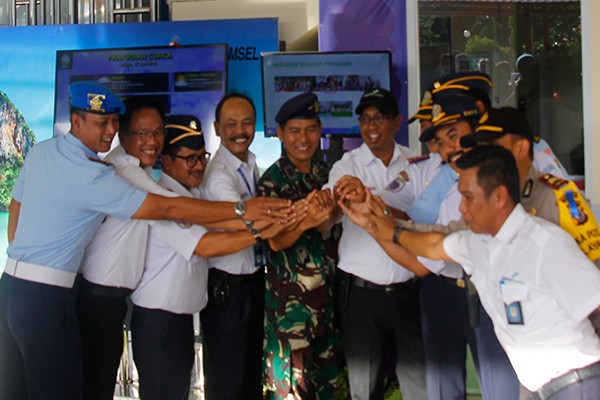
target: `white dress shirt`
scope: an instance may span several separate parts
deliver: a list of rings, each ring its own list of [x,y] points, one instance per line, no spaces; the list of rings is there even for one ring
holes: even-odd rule
[[[380,195],[385,203],[397,209],[406,209],[410,200],[410,193],[396,192],[392,184],[397,177],[408,165],[407,158],[411,156],[410,152],[407,148],[396,144],[392,158],[387,168],[379,158],[375,157],[366,144],[362,144],[360,147],[344,154],[342,158],[334,164],[329,175],[329,182],[323,187],[333,189],[336,182],[344,175],[349,175],[357,177],[376,195]],[[339,252],[340,260],[338,266],[341,270],[377,284],[384,285],[407,281],[414,277],[413,273],[393,261],[373,238],[361,228],[357,226],[345,216],[342,217],[343,231],[339,246]]]
[[[476,234],[469,230],[454,233],[446,237],[443,243],[446,253],[461,264],[466,272],[470,274],[480,296],[482,304],[492,319],[497,337],[508,356],[521,383],[533,392],[552,379],[570,370],[583,367],[600,360],[600,341],[588,319],[589,314],[600,306],[600,272],[565,231],[554,224],[527,214],[520,204],[514,209],[495,236]],[[520,315],[523,324],[509,322],[509,318]]]
[[[194,255],[194,251],[199,241],[206,232],[205,228],[201,226],[169,221],[158,221],[150,227],[146,255],[146,261],[141,280],[131,296],[133,303],[138,306],[150,309],[158,309],[179,314],[193,314],[200,311],[206,306],[208,299],[207,293],[208,265],[205,258]],[[162,174],[160,182],[164,187],[177,193],[181,196],[199,198],[199,190],[194,190],[194,195],[168,175]]]
[[[243,162],[221,144],[219,148],[206,169],[201,187],[203,198],[212,201],[227,201],[231,202],[246,201],[254,197],[256,193],[256,186],[259,176],[254,154],[250,152],[247,163]],[[227,256],[209,258],[209,266],[235,275],[253,274],[256,270],[254,259],[254,250],[252,246]]]
[[[115,217],[107,216],[86,248],[80,270],[86,280],[100,285],[133,289],[138,284],[144,265],[146,249],[148,226],[155,222],[144,220],[121,220]],[[174,198],[178,195],[162,187],[151,178],[151,166],[145,169],[141,168],[139,159],[126,153],[120,144],[106,156],[104,160],[113,164],[117,174],[135,186],[148,192]]]

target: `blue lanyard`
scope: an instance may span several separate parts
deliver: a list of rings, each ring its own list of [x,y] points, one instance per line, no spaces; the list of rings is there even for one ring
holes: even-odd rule
[[[251,196],[255,197],[254,191],[250,185],[241,168],[241,166],[237,168],[237,172],[239,173],[243,180]],[[254,188],[256,188],[257,185],[256,178],[253,173]]]

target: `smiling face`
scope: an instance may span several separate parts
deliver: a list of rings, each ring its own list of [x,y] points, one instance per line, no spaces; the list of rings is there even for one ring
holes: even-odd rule
[[[460,143],[460,138],[469,134],[472,132],[470,124],[465,121],[459,121],[451,124],[440,126],[435,133],[436,141],[438,145],[439,153],[444,161],[448,163],[453,168],[456,170],[452,157],[460,153],[463,149]]]
[[[145,168],[154,165],[156,162],[164,143],[164,126],[163,121],[158,111],[153,108],[143,108],[134,112],[131,118],[130,126],[126,129],[121,130],[119,134],[121,144],[127,153],[139,159],[141,168]]]
[[[300,171],[305,173],[309,171],[312,157],[316,151],[320,143],[322,127],[318,120],[314,119],[292,119],[287,121],[283,127],[277,126],[277,132],[278,136],[284,147],[289,158],[292,162]]]
[[[218,121],[215,121],[214,125],[217,136],[219,136],[224,147],[241,160],[247,162],[249,148],[254,138],[255,132],[255,119],[254,110],[252,106],[245,98],[233,97],[226,100],[223,104],[220,113]]]
[[[392,157],[395,145],[395,134],[398,130],[402,121],[401,115],[393,116],[385,115],[380,112],[378,108],[370,106],[364,109],[359,119],[361,135],[364,142],[375,156],[383,160],[386,165]]]
[[[180,147],[177,151],[176,156],[164,155],[162,159],[163,167],[164,172],[189,190],[193,188],[199,187],[202,182],[203,177],[206,166],[205,148],[194,150],[184,147]],[[193,155],[198,156],[198,161],[192,166],[188,165],[188,161],[184,158]]]
[[[119,128],[119,117],[117,113],[103,115],[81,111],[71,114],[71,133],[76,137],[87,147],[94,152],[106,152],[110,150],[111,144]]]

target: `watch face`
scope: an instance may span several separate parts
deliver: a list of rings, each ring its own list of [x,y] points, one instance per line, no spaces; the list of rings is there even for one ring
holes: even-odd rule
[[[239,202],[234,205],[234,208],[235,212],[238,216],[242,216],[245,214],[246,208],[244,203],[243,202]]]

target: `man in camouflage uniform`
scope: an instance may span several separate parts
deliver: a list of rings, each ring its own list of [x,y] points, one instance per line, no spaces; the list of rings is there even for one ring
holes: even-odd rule
[[[320,141],[321,129],[316,94],[307,93],[294,97],[283,104],[276,117],[278,135],[285,149],[285,154],[268,169],[259,181],[258,195],[302,201],[306,198],[309,202],[308,214],[291,229],[269,240],[269,249],[267,253],[267,271],[265,305],[265,372],[269,399],[289,399],[290,394],[294,399],[333,399],[341,375],[342,367],[339,337],[334,324],[333,281],[337,255],[338,229],[330,229],[335,206],[329,191],[320,191],[321,186],[327,181],[329,169],[326,164],[312,159]]]

